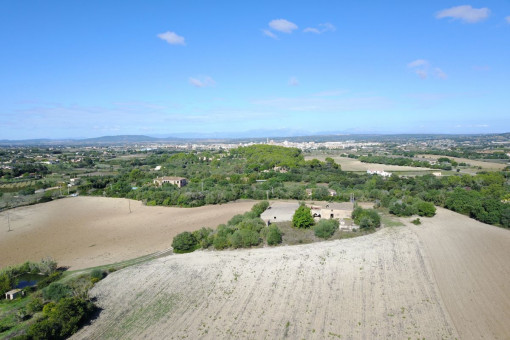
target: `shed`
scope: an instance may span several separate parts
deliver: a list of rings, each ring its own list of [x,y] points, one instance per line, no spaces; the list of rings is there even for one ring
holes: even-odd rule
[[[5,293],[5,296],[7,300],[13,300],[19,296],[23,296],[24,295],[24,291],[20,289],[14,289]]]

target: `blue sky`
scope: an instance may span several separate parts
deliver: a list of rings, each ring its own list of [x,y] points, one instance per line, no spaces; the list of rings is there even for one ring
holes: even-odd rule
[[[461,2],[441,1],[355,1],[74,1],[33,1],[3,0],[0,9],[0,139],[55,138],[77,138],[125,134],[168,136],[190,134],[242,135],[248,131],[256,131],[262,138],[267,130],[298,134],[326,132],[371,133],[489,133],[510,131],[510,1]]]

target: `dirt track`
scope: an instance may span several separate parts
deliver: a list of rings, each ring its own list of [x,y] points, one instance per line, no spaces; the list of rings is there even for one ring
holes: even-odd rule
[[[77,269],[113,263],[149,254],[169,248],[173,237],[180,232],[196,230],[204,226],[214,228],[219,224],[227,222],[232,216],[250,210],[254,202],[243,202],[193,208],[151,207],[145,206],[140,202],[121,199],[94,197],[73,197],[37,205],[9,210],[9,215],[12,231],[8,233],[7,212],[0,213],[0,268],[9,265],[18,264],[28,260],[37,261],[46,256],[51,256],[61,265]]]
[[[184,255],[175,255],[113,273],[93,289],[91,294],[97,298],[102,311],[100,317],[76,335],[76,339],[130,339],[149,338],[162,339],[196,338],[219,339],[229,338],[236,339],[326,339],[405,339],[409,338],[453,339],[458,336],[443,305],[430,268],[425,260],[418,236],[409,228],[393,228],[360,238],[303,245],[239,251],[202,251]]]

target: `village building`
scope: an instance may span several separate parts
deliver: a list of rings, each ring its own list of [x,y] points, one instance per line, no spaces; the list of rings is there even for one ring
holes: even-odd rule
[[[441,177],[442,175],[442,173],[440,172],[434,172],[431,174],[437,177]]]
[[[19,296],[23,296],[24,294],[24,292],[20,289],[14,289],[5,293],[5,298],[8,300],[13,300]]]
[[[186,178],[181,177],[177,177],[166,176],[162,177],[158,177],[154,179],[153,183],[159,186],[161,186],[166,183],[170,184],[175,185],[180,188],[186,185],[188,183],[187,182]]]
[[[334,197],[338,194],[337,193],[336,191],[332,189],[328,189],[329,195],[330,197]]]

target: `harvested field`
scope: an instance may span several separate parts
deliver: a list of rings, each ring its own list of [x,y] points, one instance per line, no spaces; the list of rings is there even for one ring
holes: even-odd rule
[[[201,251],[190,254],[169,256],[113,273],[94,287],[91,292],[103,310],[98,318],[74,336],[75,339],[128,339],[151,338],[179,339],[184,338],[231,339],[408,339],[453,339],[459,337],[445,308],[418,236],[410,227],[384,229],[364,237],[303,245],[239,251]]]
[[[341,165],[341,169],[345,171],[359,171],[366,172],[367,170],[388,171],[411,171],[415,172],[417,171],[421,172],[426,171],[437,171],[429,168],[417,167],[391,165],[368,163],[364,163],[356,159],[344,157],[334,156],[316,155],[318,156],[306,156],[305,160],[317,159],[323,161],[328,157],[334,159],[337,164]]]
[[[233,215],[249,211],[255,202],[247,201],[195,208],[153,207],[144,206],[141,202],[121,199],[94,197],[74,197],[5,211],[0,214],[0,267],[21,263],[28,260],[39,261],[42,257],[51,256],[61,265],[77,269],[108,264],[133,258],[168,249],[174,236],[183,231],[193,231],[205,226],[214,228],[219,224],[227,222]],[[12,231],[8,233],[7,215],[8,213]]]
[[[436,217],[430,219],[424,218],[422,226],[412,226],[424,244],[425,251],[430,262],[444,302],[459,333],[461,339],[510,339],[510,231],[484,224],[464,216],[445,209],[438,208]]]
[[[475,160],[471,159],[454,157],[435,155],[430,155],[427,154],[423,155],[419,155],[415,156],[425,159],[423,160],[437,160],[438,158],[445,157],[454,160],[459,163],[463,162],[468,164],[474,167],[480,167],[484,170],[491,171],[501,171],[507,165],[504,163],[493,162],[487,161]]]

